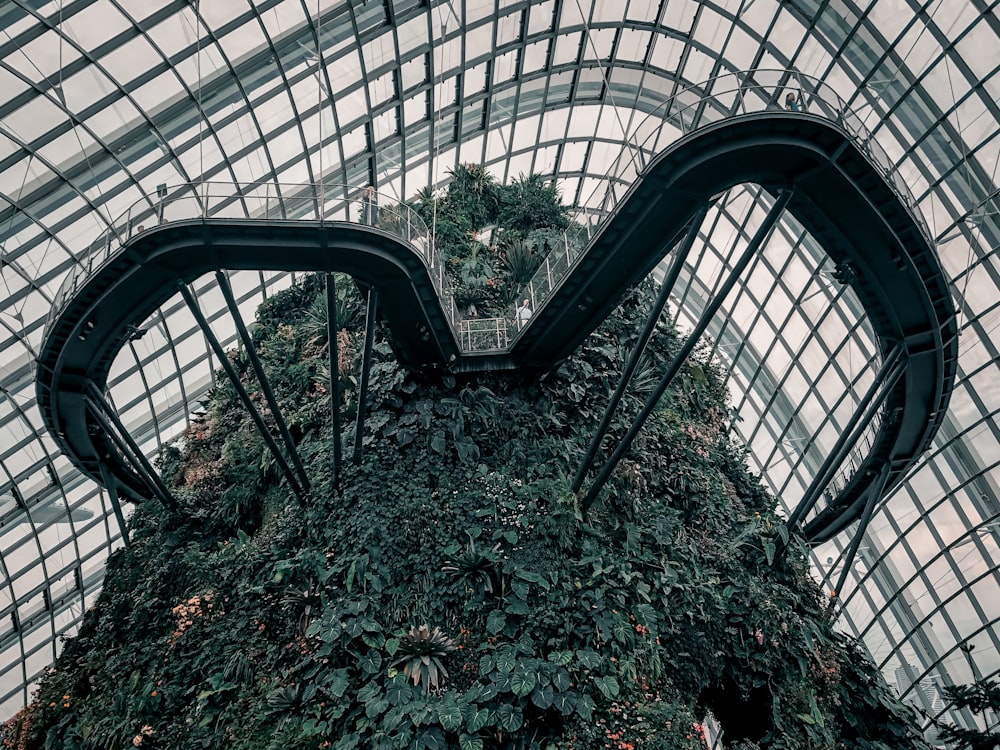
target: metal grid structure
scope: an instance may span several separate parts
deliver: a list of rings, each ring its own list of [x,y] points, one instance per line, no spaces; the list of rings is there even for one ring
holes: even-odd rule
[[[1000,672],[1000,429],[997,425],[1000,303],[1000,199],[1000,9],[996,0],[359,0],[54,0],[12,0],[0,5],[0,535],[0,719],[18,710],[100,589],[105,559],[122,538],[106,494],[75,471],[41,427],[32,380],[34,358],[54,294],[85,248],[135,201],[163,186],[203,181],[325,183],[347,200],[367,185],[402,199],[445,180],[456,163],[484,163],[500,180],[535,171],[556,177],[566,203],[601,210],[601,187],[627,144],[639,144],[643,119],[678,89],[726,73],[753,68],[794,69],[825,82],[859,114],[910,187],[935,236],[960,314],[959,379],[935,446],[874,516],[843,593],[842,628],[858,635],[903,695],[934,714],[946,709],[939,687]],[[787,220],[709,328],[716,356],[730,364],[735,421],[757,470],[787,508],[795,505],[873,375],[874,340],[853,294],[836,282],[826,254],[793,220]],[[130,341],[111,372],[111,393],[122,419],[150,455],[180,430],[213,379],[211,354],[188,309],[176,296],[145,324],[143,337]],[[670,308],[681,325],[696,318],[735,252],[744,247],[768,209],[769,197],[754,185],[731,190],[709,214]],[[241,272],[231,277],[240,308],[247,317],[264,296],[289,282],[289,275]],[[217,282],[205,276],[193,288],[223,343],[236,340]],[[814,550],[817,576],[837,578],[846,540],[838,538]]]

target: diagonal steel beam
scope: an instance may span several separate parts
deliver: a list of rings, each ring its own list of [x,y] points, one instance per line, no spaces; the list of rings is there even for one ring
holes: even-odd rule
[[[834,607],[846,583],[847,577],[853,566],[861,541],[865,534],[878,501],[882,498],[889,480],[892,461],[888,459],[883,466],[877,482],[869,488],[869,494],[860,520],[850,544],[837,584],[831,591],[830,600],[830,608]]]
[[[310,483],[296,446],[293,440],[257,353],[252,339],[240,314],[227,275],[220,270],[216,272],[216,278],[248,355],[260,386],[270,409],[296,471],[302,488],[308,492]]]
[[[181,281],[178,285],[181,294],[210,346],[236,390],[239,397],[246,407],[251,418],[293,490],[301,505],[305,505],[305,492],[298,482],[294,474],[286,461],[263,419],[247,392],[221,344],[214,334],[186,284]]]
[[[112,507],[114,513],[120,529],[124,546],[129,547],[131,542],[129,538],[128,529],[123,513],[119,495],[116,488],[114,478],[104,463],[100,462],[100,472],[104,486],[107,490]]]
[[[850,449],[856,442],[881,405],[886,399],[905,369],[905,363],[902,358],[902,346],[896,345],[882,363],[872,383],[863,396],[854,413],[803,495],[802,499],[786,521],[786,526],[790,531],[795,530],[805,517],[815,506],[837,467],[841,464]]]
[[[753,259],[776,224],[792,196],[792,188],[787,188],[779,192],[774,203],[753,237],[734,265],[729,276],[719,289],[715,297],[704,309],[700,319],[677,354],[668,365],[667,370],[647,400],[643,408],[633,421],[629,429],[600,471],[591,488],[581,503],[581,512],[587,512],[637,435],[688,357],[693,351],[702,335],[729,293],[739,281],[742,273]]]
[[[632,351],[614,392],[605,410],[601,421],[581,462],[574,478],[571,489],[574,493],[579,491],[601,443],[605,436],[613,416],[632,378],[647,344],[656,326],[696,238],[702,222],[708,210],[706,205],[692,218],[689,228],[680,246],[676,249],[655,301],[646,320],[644,327]]]
[[[86,408],[122,454],[132,465],[139,477],[150,489],[153,494],[168,508],[177,508],[177,503],[135,441],[122,424],[115,409],[110,405],[102,392],[93,381],[88,381],[85,390],[84,401]]]
[[[366,405],[370,374],[375,322],[378,300],[378,293],[376,289],[369,288],[366,309],[366,325],[360,384],[353,460],[355,464],[359,464],[361,460],[363,431],[366,417]]]

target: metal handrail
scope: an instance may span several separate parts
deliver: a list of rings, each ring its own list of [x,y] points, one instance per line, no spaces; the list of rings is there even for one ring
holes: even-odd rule
[[[277,221],[343,221],[373,226],[397,237],[416,250],[426,265],[450,322],[455,327],[457,316],[427,225],[415,210],[406,204],[367,189],[344,186],[266,182],[245,183],[205,182],[180,184],[169,189],[163,187],[138,199],[104,232],[84,252],[81,262],[65,279],[54,296],[46,327],[50,326],[67,300],[83,285],[84,280],[112,261],[132,238],[154,227],[181,220],[219,218]]]
[[[582,209],[572,216],[569,232],[564,235],[562,247],[552,249],[527,285],[525,291],[503,316],[516,325],[523,298],[528,298],[531,311],[537,310],[573,267],[599,226],[615,216],[630,187],[640,178],[651,161],[667,147],[681,138],[720,121],[766,111],[787,110],[785,100],[789,93],[794,95],[797,113],[829,120],[841,128],[870,159],[912,215],[930,245],[934,245],[933,236],[909,187],[861,119],[831,87],[818,79],[789,70],[755,69],[750,71],[723,74],[679,90],[651,112],[634,128],[608,174],[591,193],[586,203],[599,209]],[[592,225],[594,216],[600,218],[597,226]]]
[[[423,259],[461,349],[467,353],[507,349],[525,322],[564,280],[602,224],[615,216],[631,185],[640,177],[652,159],[671,143],[720,120],[784,108],[784,97],[792,92],[801,115],[828,119],[847,133],[879,169],[932,243],[932,237],[912,193],[863,123],[831,87],[817,79],[787,70],[758,69],[739,73],[727,73],[679,90],[650,113],[634,128],[608,174],[586,202],[599,208],[580,208],[573,216],[557,247],[551,248],[522,292],[495,322],[492,335],[486,335],[479,323],[461,320],[429,229],[414,209],[404,203],[364,188],[341,185],[311,184],[205,182],[184,184],[139,198],[84,253],[83,261],[65,279],[54,297],[47,325],[86,278],[109,262],[133,236],[160,223],[182,219],[229,218],[281,221],[345,221],[372,225],[372,210],[377,210],[377,226],[410,244]],[[527,298],[527,314],[518,310]]]

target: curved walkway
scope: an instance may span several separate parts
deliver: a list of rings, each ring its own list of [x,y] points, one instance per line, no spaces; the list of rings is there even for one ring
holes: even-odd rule
[[[114,250],[110,243],[84,276],[72,278],[48,324],[38,361],[38,401],[46,425],[69,456],[88,475],[101,482],[101,461],[122,485],[136,491],[137,478],[100,435],[87,410],[85,394],[89,383],[104,389],[112,361],[132,331],[188,281],[218,268],[241,269],[345,271],[377,288],[394,347],[403,364],[468,370],[548,366],[571,353],[605,318],[628,288],[660,263],[672,239],[713,196],[734,185],[753,181],[770,190],[792,190],[788,210],[818,239],[835,263],[849,264],[853,287],[866,308],[884,355],[898,345],[908,367],[885,401],[882,421],[868,457],[804,527],[810,541],[826,540],[858,517],[870,487],[888,463],[887,489],[894,485],[930,443],[947,406],[956,368],[957,340],[955,316],[946,281],[919,219],[850,134],[834,123],[814,115],[773,110],[728,117],[705,126],[677,141],[646,167],[616,208],[505,350],[462,352],[455,334],[451,300],[441,295],[441,273],[428,259],[426,243],[354,222],[209,218],[173,221],[139,233]]]

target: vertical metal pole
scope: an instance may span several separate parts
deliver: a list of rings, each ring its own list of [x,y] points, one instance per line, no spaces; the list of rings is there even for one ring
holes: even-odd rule
[[[125,548],[130,546],[130,542],[127,525],[122,510],[119,496],[114,483],[114,479],[103,462],[100,462],[100,469],[102,482],[107,490],[111,504],[119,526]]]
[[[248,355],[260,386],[285,444],[286,449],[293,463],[304,490],[309,491],[310,482],[270,384],[255,349],[253,341],[241,316],[227,276],[221,270],[216,272],[216,278]]]
[[[831,607],[840,595],[846,582],[848,574],[853,566],[855,558],[872,516],[876,505],[883,495],[890,475],[891,459],[887,459],[883,467],[877,482],[870,487],[868,497],[860,521],[853,537],[836,586],[831,592]]]
[[[326,273],[326,296],[328,312],[327,326],[328,330],[330,381],[333,443],[333,487],[337,488],[339,481],[339,475],[342,459],[341,422],[339,386],[339,360],[338,325],[336,307],[336,279],[334,273]]]
[[[301,504],[305,504],[305,494],[271,434],[266,424],[240,380],[239,376],[222,347],[190,292],[185,284],[178,283],[179,290],[207,341],[233,385],[259,432]]]
[[[585,514],[606,483],[612,472],[626,452],[687,358],[694,349],[703,333],[731,290],[738,282],[742,273],[753,258],[779,219],[792,195],[791,188],[781,191],[752,239],[733,267],[727,280],[722,284],[713,300],[706,306],[701,317],[680,350],[670,363],[665,373],[613,453],[599,473],[593,485],[581,503],[581,509]]]
[[[855,411],[803,495],[803,499],[786,521],[786,525],[790,530],[795,528],[818,501],[821,491],[829,480],[829,475],[842,460],[851,443],[851,438],[863,424],[865,415],[869,413],[873,404],[880,404],[886,393],[876,397],[887,385],[892,388],[902,371],[901,358],[903,349],[897,344],[883,362],[872,383],[864,394]]]
[[[366,310],[366,325],[359,395],[353,460],[356,465],[361,461],[363,432],[366,414],[366,404],[371,362],[376,312],[378,300],[378,292],[373,288],[369,288]]]
[[[177,503],[137,444],[122,424],[117,414],[107,401],[103,394],[92,381],[88,381],[85,392],[84,402],[93,417],[116,446],[132,464],[141,480],[148,485],[153,493],[166,507],[177,508]]]
[[[580,490],[587,472],[606,433],[613,415],[617,408],[632,377],[644,350],[657,324],[666,303],[697,236],[698,231],[708,209],[704,206],[692,219],[687,233],[681,245],[676,250],[663,280],[657,297],[650,311],[643,329],[630,355],[617,386],[604,412],[602,419],[582,460],[573,481],[571,489],[574,493]]]

